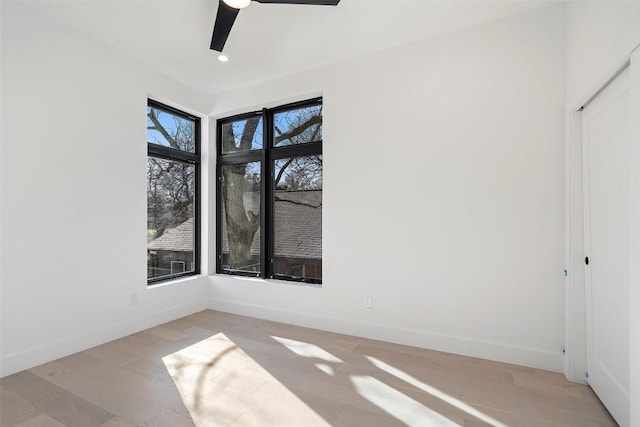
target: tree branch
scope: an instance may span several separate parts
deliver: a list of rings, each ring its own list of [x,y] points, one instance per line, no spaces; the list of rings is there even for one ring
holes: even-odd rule
[[[290,131],[280,135],[274,139],[274,143],[276,144],[284,140],[290,139],[300,134],[310,127],[316,124],[322,124],[322,116],[314,115],[307,121],[298,126]]]
[[[301,201],[296,201],[289,199],[283,198],[276,196],[275,197],[275,201],[287,202],[295,205],[311,207],[312,208],[318,208],[322,206],[322,203],[317,204],[313,204],[309,202]]]
[[[286,170],[289,165],[293,162],[295,158],[293,157],[286,162],[284,166],[282,166],[275,180],[275,184],[276,188],[281,179],[283,174]]]
[[[162,134],[164,138],[168,141],[171,147],[175,149],[181,149],[175,140],[166,130],[159,121],[154,113],[154,110],[150,110],[148,114],[149,119],[154,123],[154,127],[147,127],[150,129],[156,130]]]
[[[239,147],[241,151],[247,151],[251,150],[252,146],[253,138],[259,122],[260,117],[253,117],[247,120],[242,134],[240,143],[240,147]]]

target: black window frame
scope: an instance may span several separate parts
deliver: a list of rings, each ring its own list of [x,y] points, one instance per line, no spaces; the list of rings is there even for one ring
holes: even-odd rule
[[[216,273],[238,276],[256,277],[322,285],[322,279],[278,274],[274,274],[275,260],[275,241],[274,237],[275,223],[275,186],[273,168],[275,160],[293,157],[301,157],[311,155],[322,155],[323,149],[323,140],[305,143],[279,146],[274,146],[274,117],[277,113],[316,106],[323,107],[323,97],[318,97],[291,103],[271,108],[267,108],[218,119],[216,125]],[[228,270],[223,269],[223,249],[222,172],[224,166],[253,162],[261,162],[260,199],[261,213],[260,224],[260,272]],[[251,118],[257,116],[262,116],[263,137],[262,148],[248,151],[222,154],[222,131],[223,125]]]
[[[151,99],[147,99],[147,106],[179,117],[194,122],[194,153],[160,145],[148,141],[147,153],[147,157],[154,157],[187,164],[194,166],[194,189],[193,208],[194,234],[194,246],[193,250],[194,262],[194,267],[192,271],[185,272],[159,277],[151,278],[147,277],[147,286],[178,279],[183,277],[199,275],[201,270],[201,179],[201,118],[160,102]]]

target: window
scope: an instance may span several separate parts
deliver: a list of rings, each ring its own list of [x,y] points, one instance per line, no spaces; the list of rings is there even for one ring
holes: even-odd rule
[[[148,148],[147,171],[147,276],[149,284],[184,276],[199,273],[199,184],[200,146],[200,119],[149,99],[147,110],[147,136]]]
[[[218,120],[217,130],[218,152],[217,173],[217,273],[223,273],[317,283],[322,282],[322,99],[315,99]]]

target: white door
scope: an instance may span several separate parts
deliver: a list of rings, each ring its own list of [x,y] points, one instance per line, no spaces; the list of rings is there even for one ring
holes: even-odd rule
[[[586,271],[587,355],[588,382],[610,412],[621,426],[629,426],[629,257],[630,251],[629,247],[630,133],[630,71],[628,67],[582,111],[582,129],[584,176],[585,245],[588,262]]]

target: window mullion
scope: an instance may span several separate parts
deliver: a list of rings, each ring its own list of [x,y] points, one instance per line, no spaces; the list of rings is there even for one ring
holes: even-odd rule
[[[222,191],[222,165],[219,161],[216,165],[216,232],[218,236],[222,236],[221,230],[223,230],[223,220],[224,214],[223,214]],[[222,271],[223,263],[223,249],[222,238],[216,238],[216,271]]]
[[[263,214],[264,226],[262,235],[265,239],[262,243],[264,262],[264,277],[269,278],[273,277],[273,261],[274,257],[273,252],[274,248],[273,239],[273,219],[274,215],[273,208],[273,167],[271,155],[271,148],[273,137],[273,127],[272,114],[269,110],[264,109],[263,151],[264,155],[264,167],[265,173],[264,178],[263,205],[264,209]]]
[[[245,163],[249,163],[258,161],[262,161],[262,152],[237,153],[226,154],[219,157],[218,162],[223,165],[238,164]]]
[[[268,146],[269,140],[267,133],[269,128],[266,109],[263,109],[263,118],[262,122],[263,126],[263,137],[261,155],[261,191],[260,210],[261,214],[260,219],[260,236],[261,240],[260,245],[261,250],[260,253],[261,269],[260,274],[262,278],[268,278],[271,270],[268,246],[269,238],[268,234],[269,230],[268,221],[269,216],[268,200],[269,182],[270,171]]]
[[[273,148],[271,150],[271,156],[272,160],[277,160],[283,158],[295,157],[311,155],[318,154],[322,154],[322,141],[318,141],[318,142],[303,144],[285,146]]]
[[[156,144],[148,143],[148,148],[147,152],[149,156],[170,160],[174,160],[192,164],[199,164],[200,160],[200,156],[195,154],[181,151],[166,147],[160,146]]]

